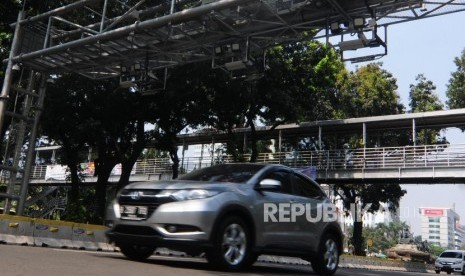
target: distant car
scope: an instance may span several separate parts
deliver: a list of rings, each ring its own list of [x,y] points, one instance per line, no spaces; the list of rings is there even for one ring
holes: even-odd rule
[[[463,275],[465,275],[465,251],[461,250],[446,250],[439,255],[435,262],[435,271],[438,275],[441,271],[445,271],[447,274],[451,274],[453,272],[459,272]]]
[[[126,257],[136,260],[143,260],[149,257],[158,246],[185,252],[194,256],[204,252],[209,263],[222,270],[235,271],[253,264],[260,254],[267,254],[300,257],[311,262],[314,271],[322,275],[331,275],[336,272],[342,248],[342,233],[337,220],[311,219],[303,214],[302,206],[308,207],[306,211],[316,218],[317,209],[331,208],[331,204],[327,196],[317,183],[306,176],[283,165],[238,164],[223,164],[197,170],[171,181],[143,182],[131,184],[122,189],[107,210],[106,223],[107,229],[106,234],[110,241],[115,243]]]

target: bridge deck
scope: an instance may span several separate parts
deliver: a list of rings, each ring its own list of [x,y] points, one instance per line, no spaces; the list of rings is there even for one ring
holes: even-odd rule
[[[414,183],[418,184],[427,183],[465,183],[465,145],[430,145],[426,146],[389,147],[379,148],[328,150],[316,152],[304,151],[269,153],[263,153],[258,156],[257,163],[282,164],[305,171],[313,177],[317,178],[322,183]],[[170,177],[171,171],[171,163],[168,158],[162,159],[139,160],[136,164],[130,181],[151,181]],[[66,168],[58,165],[43,165],[34,167],[32,176],[31,184],[50,185],[59,183],[66,184]],[[218,156],[186,157],[181,161],[180,170],[187,172],[199,168],[209,166],[215,163],[233,163],[231,156],[225,155]],[[92,170],[86,170],[85,183],[91,183],[96,181]],[[110,179],[110,182],[117,182],[119,178],[117,169]]]

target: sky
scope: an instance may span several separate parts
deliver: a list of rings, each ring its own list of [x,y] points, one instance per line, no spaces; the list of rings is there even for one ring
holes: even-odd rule
[[[436,85],[436,93],[444,104],[446,100],[446,89],[452,72],[457,69],[453,61],[455,57],[459,57],[465,48],[465,12],[457,13],[388,26],[388,55],[378,60],[383,63],[383,68],[392,73],[397,80],[398,88],[402,103],[408,108],[408,98],[410,84],[415,84],[415,78],[418,74],[422,74]],[[461,224],[465,224],[465,184],[456,184],[414,185],[401,185],[407,192],[400,202],[401,220],[406,221],[410,226],[415,235],[421,235],[420,220],[418,212],[418,207],[441,207],[452,208],[454,203],[457,212],[461,218]],[[447,138],[452,144],[465,143],[465,134],[456,129],[449,129],[445,134]],[[349,70],[357,65],[347,64]],[[359,63],[359,67],[367,63]]]

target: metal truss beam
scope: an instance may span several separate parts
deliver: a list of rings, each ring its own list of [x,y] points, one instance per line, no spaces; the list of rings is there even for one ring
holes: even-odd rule
[[[149,60],[149,69],[153,69],[189,63],[214,58],[214,48],[218,46],[248,41],[252,41],[249,52],[261,52],[265,49],[278,43],[302,39],[302,32],[328,30],[328,24],[336,22],[349,25],[354,18],[373,19],[379,27],[435,16],[465,11],[465,0],[439,0],[435,1],[423,0],[356,0],[352,1],[332,0],[291,0],[287,1],[269,0],[174,0],[162,2],[157,1],[134,0],[132,5],[123,6],[117,15],[109,6],[120,4],[117,0],[83,0],[55,10],[19,21],[27,39],[23,41],[21,51],[12,57],[13,63],[21,63],[41,71],[47,71],[51,73],[74,72],[96,79],[119,76],[121,66]],[[94,21],[81,19],[77,14],[90,10],[96,15]],[[341,34],[361,31],[348,28]],[[327,32],[316,37],[340,35]],[[93,11],[99,4],[102,12]]]

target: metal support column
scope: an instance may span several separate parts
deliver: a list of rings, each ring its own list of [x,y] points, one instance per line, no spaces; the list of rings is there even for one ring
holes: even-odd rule
[[[8,99],[12,80],[13,68],[13,59],[18,53],[19,48],[22,36],[21,35],[21,25],[16,23],[13,40],[7,66],[5,71],[4,80],[0,97],[0,132],[3,127],[4,120],[5,116],[6,106],[6,102]],[[19,11],[17,22],[19,22],[24,19],[24,11]],[[4,137],[0,137],[1,139]]]
[[[416,143],[417,139],[416,130],[416,121],[413,117],[412,122],[412,136],[413,146],[414,146],[418,145]]]
[[[104,29],[106,16],[108,0],[105,0],[104,3],[103,7],[102,16],[100,27],[100,33],[102,33]]]
[[[211,165],[213,166],[215,163],[215,145],[214,138],[212,135],[211,150],[212,154],[211,159]]]
[[[366,159],[366,153],[367,137],[367,132],[366,123],[363,123],[362,137],[363,149],[363,167],[365,167]]]
[[[36,104],[35,109],[34,116],[34,120],[30,136],[28,149],[26,157],[25,168],[24,174],[22,180],[19,197],[19,201],[17,211],[17,215],[22,215],[24,210],[25,204],[27,197],[27,193],[29,181],[30,176],[33,163],[33,158],[35,149],[37,134],[38,126],[43,106],[45,96],[47,75],[41,75],[41,81],[39,91],[39,97]]]
[[[23,143],[26,132],[26,128],[28,123],[25,119],[21,119],[16,124],[11,126],[12,128],[16,128],[16,134],[14,139],[16,144],[15,144],[12,163],[12,169],[9,176],[7,188],[7,194],[11,195],[15,194],[15,186],[17,178],[17,172],[20,171],[19,166]],[[32,102],[32,97],[26,94],[24,97],[22,109],[21,114],[23,118],[27,118]],[[27,87],[27,91],[32,93],[34,84],[34,73],[32,70],[29,75],[28,83]],[[11,202],[9,199],[5,199],[4,208],[6,214],[10,214],[9,213],[11,206]]]
[[[322,150],[322,128],[323,127],[319,126],[318,131],[318,150]]]

